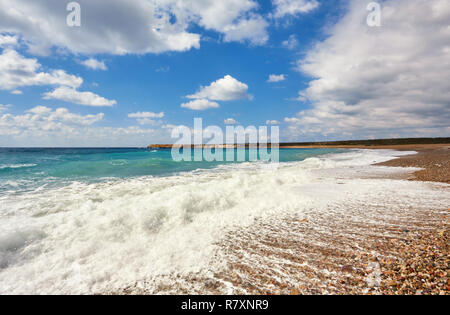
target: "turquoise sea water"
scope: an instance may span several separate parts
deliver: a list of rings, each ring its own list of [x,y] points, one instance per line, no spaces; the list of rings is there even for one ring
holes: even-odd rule
[[[199,169],[211,169],[224,164],[229,164],[233,162],[176,162],[172,159],[171,150],[163,149],[157,150],[138,148],[57,148],[53,149],[47,148],[0,148],[0,193],[33,190],[39,187],[56,187],[78,181],[90,183],[112,179],[124,179],[142,176],[168,176],[182,172],[187,172]],[[307,158],[332,153],[336,153],[344,150],[324,149],[280,149],[280,162],[286,162],[301,161]],[[246,155],[248,159],[248,149]]]

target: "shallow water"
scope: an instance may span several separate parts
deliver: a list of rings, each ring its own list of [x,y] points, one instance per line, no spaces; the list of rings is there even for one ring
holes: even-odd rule
[[[124,179],[145,176],[167,176],[183,172],[188,172],[200,169],[212,169],[222,165],[236,164],[228,162],[176,162],[172,159],[171,150],[152,150],[136,148],[111,149],[89,148],[42,149],[38,148],[0,148],[0,194],[6,191],[17,192],[24,190],[28,191],[38,188],[60,187],[76,181],[87,183],[99,182],[114,179]],[[301,149],[297,150],[280,150],[280,162],[300,161],[310,157],[321,155],[333,152],[343,152],[343,150],[321,149]],[[246,161],[249,161],[249,150],[244,150]],[[235,155],[237,158],[237,150],[234,150]]]

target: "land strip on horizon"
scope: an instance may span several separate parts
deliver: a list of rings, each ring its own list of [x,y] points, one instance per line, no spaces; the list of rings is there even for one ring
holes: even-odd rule
[[[450,137],[444,137],[442,138],[413,138],[391,139],[360,140],[337,141],[315,142],[287,142],[278,144],[280,148],[370,148],[374,149],[379,148],[408,149],[408,146],[416,146],[441,145],[445,144],[450,145]],[[256,146],[256,144],[250,144],[213,144],[191,145],[192,148],[231,148]],[[181,147],[184,145],[176,144],[178,145],[170,144],[152,144],[147,147],[150,149],[165,149],[174,147]],[[271,147],[270,143],[266,146]]]

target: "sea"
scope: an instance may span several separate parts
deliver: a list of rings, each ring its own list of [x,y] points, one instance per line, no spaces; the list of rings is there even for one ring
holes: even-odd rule
[[[85,294],[115,292],[141,280],[163,277],[167,278],[214,269],[211,265],[218,244],[225,234],[250,226],[257,219],[289,213],[297,213],[338,195],[335,187],[341,187],[343,174],[365,172],[373,163],[386,161],[411,152],[399,152],[388,150],[300,149],[279,149],[280,164],[272,164],[260,161],[226,162],[174,162],[170,150],[137,148],[0,148],[0,294]],[[362,189],[374,190],[356,183],[351,189],[352,193]],[[344,198],[346,194],[340,193],[338,198]]]

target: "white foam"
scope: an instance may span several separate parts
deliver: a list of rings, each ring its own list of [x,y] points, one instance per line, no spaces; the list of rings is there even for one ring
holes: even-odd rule
[[[37,164],[2,164],[1,166],[0,164],[0,169],[12,169],[25,168],[29,168],[37,166]]]
[[[413,151],[376,150],[368,150],[354,149],[349,152],[337,154],[331,154],[323,156],[306,159],[306,160],[299,163],[303,166],[312,169],[321,169],[345,167],[367,166],[372,164],[381,163],[403,156],[417,154],[417,152]]]
[[[207,266],[216,248],[215,244],[228,231],[250,225],[257,218],[302,211],[302,209],[318,207],[325,203],[348,197],[344,189],[350,189],[353,193],[360,192],[364,198],[370,198],[372,189],[381,186],[374,180],[347,180],[348,187],[337,189],[338,179],[331,169],[370,168],[369,164],[391,159],[399,153],[392,151],[356,150],[351,152],[306,160],[302,162],[281,164],[278,169],[262,168],[251,163],[223,167],[209,171],[199,171],[165,178],[147,177],[103,183],[87,184],[76,182],[62,188],[2,197],[0,201],[0,254],[3,258],[0,262],[0,293],[99,293],[123,288],[140,280],[160,275],[173,275],[199,271]],[[399,181],[385,181],[385,187],[394,187]],[[425,189],[422,183],[405,183],[416,188]],[[319,170],[330,170],[326,178]]]

